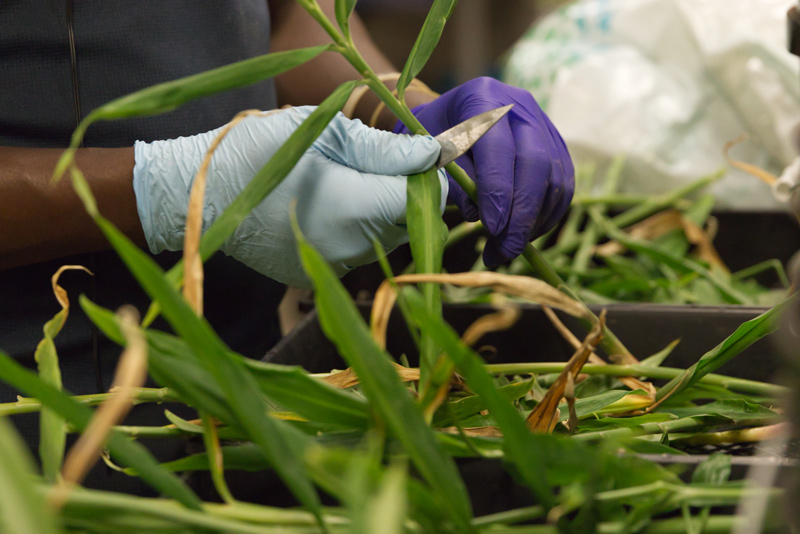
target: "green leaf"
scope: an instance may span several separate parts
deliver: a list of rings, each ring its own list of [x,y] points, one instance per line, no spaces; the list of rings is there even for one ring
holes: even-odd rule
[[[582,422],[579,430],[585,432],[604,430],[611,428],[634,428],[646,423],[658,423],[677,419],[677,416],[667,413],[652,413],[643,415],[630,417],[604,417],[597,419],[588,419]]]
[[[195,408],[209,412],[222,421],[230,424],[235,422],[236,418],[229,408],[222,391],[212,377],[199,365],[194,355],[186,356],[186,344],[171,336],[156,331],[148,330],[146,334],[148,341],[149,372],[156,382],[169,388],[183,400]],[[98,306],[82,295],[79,302],[87,315],[108,338],[123,346],[125,342],[117,325],[113,323],[113,312]]]
[[[707,353],[696,363],[679,376],[675,378],[658,390],[656,398],[660,400],[666,395],[674,395],[694,384],[706,375],[713,372],[761,338],[777,330],[777,317],[785,306],[795,297],[790,297],[780,304],[757,317],[742,324],[735,332],[716,347]]]
[[[71,144],[73,150],[78,147],[88,126],[96,121],[158,114],[172,110],[187,102],[268,79],[302,64],[310,60],[329,49],[328,45],[312,47],[268,54],[252,58],[186,77],[152,86],[116,99],[93,110],[87,117],[83,119],[73,134]],[[73,158],[71,154],[59,160],[56,172],[56,176],[61,176]]]
[[[282,422],[266,416],[268,408],[255,379],[246,369],[240,360],[231,356],[228,349],[204,319],[197,316],[182,297],[167,281],[163,272],[155,262],[103,217],[98,215],[95,221],[142,287],[154,301],[158,301],[165,317],[175,331],[186,341],[200,363],[218,384],[235,419],[228,422],[244,431],[262,450],[294,494],[311,512],[320,517],[319,499],[302,465],[301,461],[285,433]]]
[[[303,368],[270,364],[249,359],[229,351],[230,356],[241,360],[256,380],[261,390],[271,401],[309,420],[349,427],[365,427],[369,419],[369,408],[366,401],[348,392],[332,387],[308,374]],[[158,382],[173,389],[196,406],[202,407],[224,421],[230,421],[234,417],[224,415],[229,412],[224,406],[224,396],[209,374],[192,363],[198,362],[186,342],[174,336],[158,331],[147,331],[148,345],[157,368]],[[104,334],[117,343],[124,345],[125,341],[113,319],[113,313],[93,303],[83,295],[80,302],[85,312]],[[186,391],[193,388],[193,393]]]
[[[632,238],[615,226],[611,220],[595,212],[589,211],[590,215],[594,221],[601,225],[607,235],[635,252],[643,254],[655,261],[666,265],[683,273],[693,272],[712,283],[715,287],[724,293],[728,301],[737,304],[750,304],[752,299],[735,289],[729,282],[699,263],[681,256],[677,256],[664,252],[650,243],[637,239]]]
[[[716,485],[722,484],[728,481],[731,473],[731,459],[730,455],[723,453],[714,453],[706,460],[697,466],[692,476],[692,482]]]
[[[425,172],[409,176],[407,182],[407,225],[412,256],[418,273],[441,273],[444,244],[447,238],[448,230],[440,215],[441,188],[437,169],[433,168]],[[420,375],[421,393],[424,398],[427,391],[435,392],[440,384],[429,381],[431,373],[436,363],[439,352],[430,337],[422,335],[420,341]],[[419,285],[428,307],[432,313],[441,315],[442,305],[439,284],[427,283]],[[446,370],[438,375],[445,380],[449,379],[450,374]]]
[[[244,362],[258,382],[261,389],[269,398],[283,407],[313,421],[350,427],[365,427],[369,421],[370,409],[366,401],[354,395],[350,392],[335,388],[311,376],[300,367],[283,366],[250,360]]]
[[[39,452],[44,478],[51,483],[56,481],[61,469],[66,443],[66,426],[63,418],[53,411],[47,408],[43,408],[40,415],[39,425],[40,429]],[[54,338],[61,331],[68,314],[68,309],[62,309],[49,321],[45,324],[43,329],[44,337],[37,347],[35,354],[40,379],[58,389],[62,388],[61,373]]]
[[[625,397],[632,394],[637,395],[643,395],[646,393],[642,390],[637,390],[633,391],[627,390],[612,390],[590,397],[576,400],[575,407],[577,414],[579,418],[584,418],[594,414],[600,414],[604,413],[603,409]],[[567,410],[563,410],[558,421],[563,421],[569,419],[569,414]]]
[[[370,501],[368,501],[364,510],[366,528],[364,532],[370,534],[378,532],[385,534],[402,534],[406,532],[405,525],[407,502],[407,486],[408,476],[404,465],[392,465],[386,472],[379,488]]]
[[[680,342],[680,339],[676,339],[668,344],[665,348],[658,352],[642,360],[640,364],[647,367],[659,367],[664,361],[672,352],[677,346]]]
[[[678,407],[664,407],[663,411],[674,415],[680,418],[700,416],[706,416],[719,417],[735,421],[745,421],[767,419],[775,419],[779,417],[779,414],[761,405],[747,401],[743,399],[724,399],[698,406]]]
[[[349,19],[356,5],[356,0],[336,0],[335,5],[335,14],[339,26],[346,36],[350,34],[349,25]]]
[[[42,495],[35,490],[33,475],[35,471],[33,461],[25,445],[17,432],[7,420],[0,418],[0,531],[15,534],[55,534],[61,531],[54,516]]]
[[[458,421],[487,409],[486,400],[482,397],[477,395],[473,395],[456,401],[450,402],[440,407],[434,416],[433,425],[437,427],[448,426],[454,424],[454,421]],[[526,395],[532,389],[535,378],[528,381],[506,385],[497,389],[498,393],[504,397],[508,402],[512,402]]]
[[[628,451],[639,454],[655,454],[686,455],[687,453],[656,441],[651,441],[643,439],[631,439],[623,442],[623,445]]]
[[[473,531],[468,522],[471,515],[470,505],[466,490],[452,459],[444,453],[433,432],[426,423],[394,369],[388,355],[377,346],[371,336],[368,328],[347,292],[326,262],[308,243],[295,226],[295,232],[304,269],[315,286],[315,301],[323,331],[336,346],[340,354],[355,371],[361,382],[362,390],[391,431],[401,442],[423,478],[432,486],[435,495],[447,510],[452,520],[465,531]]]
[[[133,467],[144,481],[160,492],[176,500],[188,508],[200,509],[200,501],[184,483],[161,467],[147,450],[137,442],[132,441],[112,430],[106,446],[118,462],[124,465]],[[0,351],[0,375],[3,380],[29,396],[39,399],[43,405],[52,409],[78,430],[83,431],[88,425],[93,413],[91,409],[73,400],[65,393],[44,382],[37,376],[21,366],[4,353]]]
[[[454,10],[457,0],[434,0],[430,10],[408,58],[397,84],[398,95],[401,99],[404,91],[412,80],[421,72],[434,50],[440,38],[446,23]]]
[[[454,330],[442,320],[441,316],[430,313],[421,295],[413,288],[405,287],[403,294],[419,327],[437,342],[452,360],[473,391],[484,399],[491,414],[496,420],[504,435],[508,459],[515,465],[524,481],[536,494],[545,506],[551,506],[555,503],[545,475],[547,469],[546,458],[537,452],[542,436],[535,436],[529,431],[517,410],[497,391],[492,378],[485,369],[483,360],[468,347],[462,343]]]

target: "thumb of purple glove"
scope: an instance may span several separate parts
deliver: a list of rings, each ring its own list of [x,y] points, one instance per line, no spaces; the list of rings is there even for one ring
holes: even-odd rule
[[[414,108],[413,113],[430,134],[436,135],[480,113],[514,103],[510,112],[478,141],[467,154],[456,161],[475,181],[478,195],[477,206],[448,175],[449,184],[448,203],[456,204],[466,220],[476,221],[480,218],[490,235],[483,253],[484,263],[491,268],[519,256],[529,241],[553,228],[567,211],[574,192],[574,168],[566,146],[558,132],[528,91],[510,86],[488,77],[474,79],[445,93],[432,102]],[[410,133],[399,121],[394,129],[394,133]]]

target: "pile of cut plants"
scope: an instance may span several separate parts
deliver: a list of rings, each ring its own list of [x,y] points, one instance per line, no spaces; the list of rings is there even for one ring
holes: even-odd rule
[[[790,284],[782,262],[777,258],[766,259],[732,272],[723,256],[715,248],[714,239],[721,225],[714,215],[715,199],[706,189],[725,176],[725,169],[660,195],[645,196],[616,193],[625,159],[617,156],[604,173],[597,172],[596,164],[586,164],[578,167],[576,175],[576,194],[569,213],[562,225],[534,242],[552,267],[585,302],[591,304],[644,303],[676,305],[737,306],[766,307],[776,305],[786,297]],[[486,240],[481,222],[463,222],[451,228],[445,248],[445,263],[454,271],[485,271],[481,256]],[[445,299],[453,303],[484,303],[489,292],[483,289],[461,290],[445,287]],[[523,257],[495,269],[496,273],[537,275]],[[754,233],[739,236],[745,256],[749,240],[759,236]],[[800,236],[798,231],[791,235],[779,232],[772,241]],[[353,285],[354,290],[371,289],[357,278]],[[783,214],[777,213],[766,215],[777,220]],[[741,214],[729,214],[729,218],[742,219]],[[403,272],[413,272],[414,266],[410,264]]]
[[[122,354],[112,391],[88,396],[66,390],[61,383],[55,340],[65,324],[70,304],[55,275],[52,286],[63,310],[44,326],[44,338],[37,348],[38,373],[28,370],[0,352],[0,377],[25,395],[18,402],[0,406],[1,414],[40,412],[39,462],[34,462],[7,418],[0,418],[0,530],[17,534],[158,532],[283,533],[370,533],[731,532],[751,522],[765,531],[782,531],[786,526],[777,512],[783,490],[750,486],[731,478],[731,456],[714,453],[690,472],[651,461],[652,453],[682,455],[681,444],[758,440],[787,433],[778,404],[786,390],[780,386],[716,374],[725,363],[777,328],[777,318],[789,299],[741,326],[685,370],[663,366],[671,347],[657,347],[649,355],[633,355],[607,326],[605,313],[594,314],[533,244],[523,254],[538,278],[495,273],[440,274],[446,230],[439,214],[440,188],[435,169],[408,178],[408,226],[417,274],[388,278],[378,293],[369,325],[332,270],[294,226],[303,267],[314,285],[317,311],[322,328],[349,366],[344,370],[313,376],[297,366],[276,365],[247,359],[228,348],[202,317],[202,262],[218,249],[248,212],[276,187],[359,85],[366,84],[414,131],[424,131],[404,104],[403,91],[426,63],[455,5],[455,0],[435,0],[393,94],[366,64],[350,38],[348,22],[355,0],[336,1],[336,21],[328,20],[314,0],[298,1],[332,37],[332,45],[267,55],[137,92],[97,108],[81,123],[55,174],[68,175],[91,216],[153,302],[143,320],[133,309],[107,310],[83,295],[78,303],[103,334],[120,345]],[[164,112],[191,100],[273,76],[326,50],[340,52],[366,78],[343,84],[313,112],[224,213],[201,236],[198,209],[190,209],[184,260],[166,273],[101,214],[73,156],[92,122]],[[514,326],[517,298],[536,302],[552,311],[553,326],[575,346],[573,354],[554,354],[551,362],[486,365],[475,348],[485,333]],[[466,480],[459,468],[467,458],[501,468],[524,491],[523,505],[479,515],[481,480]],[[442,319],[441,286],[490,288],[493,311],[459,335]],[[146,498],[81,487],[85,475],[99,460],[149,485],[161,498]],[[402,354],[389,354],[386,347],[388,317],[396,308],[417,341],[419,365],[410,367]],[[185,405],[197,413],[192,419],[165,410],[163,422],[149,426],[120,425],[132,405],[167,401]],[[144,440],[202,440],[203,451],[167,462],[158,462]],[[233,472],[273,473],[282,485],[249,485],[247,502]],[[207,471],[216,493],[213,502],[202,501],[184,474]],[[469,192],[475,188],[463,170],[450,163],[447,171]],[[560,323],[559,314],[577,318],[585,331],[572,334]],[[273,507],[277,491],[292,495],[297,506]],[[738,505],[756,502],[761,520],[735,511]],[[174,334],[148,327],[159,314],[169,322]],[[68,433],[80,434],[74,445],[66,447]],[[158,388],[141,387],[148,373]],[[203,176],[193,181],[202,199]]]

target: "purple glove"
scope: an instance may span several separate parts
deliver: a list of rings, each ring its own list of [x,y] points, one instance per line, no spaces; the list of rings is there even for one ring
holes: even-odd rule
[[[477,206],[449,176],[448,203],[455,203],[466,220],[473,221],[480,219],[491,236],[487,242],[483,256],[485,265],[494,267],[520,255],[529,241],[553,228],[569,207],[574,191],[574,168],[566,146],[558,132],[529,92],[502,83],[492,78],[482,77],[470,81],[442,95],[432,102],[413,108],[413,114],[432,135],[436,135],[478,114],[509,104],[514,104],[508,115],[491,129],[457,162],[476,182],[478,197]],[[410,133],[399,121],[394,129],[394,133]]]

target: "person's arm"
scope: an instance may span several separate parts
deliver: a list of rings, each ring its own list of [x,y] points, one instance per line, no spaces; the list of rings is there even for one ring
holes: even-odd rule
[[[566,146],[556,129],[528,91],[509,86],[490,78],[475,78],[436,98],[416,92],[409,92],[407,101],[419,121],[431,135],[436,135],[479,113],[510,104],[515,108],[457,161],[477,185],[477,203],[472,200],[451,178],[448,190],[448,202],[457,204],[466,219],[472,221],[480,219],[491,235],[484,250],[484,260],[487,266],[496,266],[521,254],[529,241],[553,228],[568,208],[574,191],[574,168]],[[325,53],[314,60],[277,78],[278,95],[282,104],[318,103],[340,83],[359,76],[337,53]],[[282,50],[331,42],[330,38],[303,9],[287,0],[270,0],[274,22],[274,50]],[[354,41],[369,65],[378,73],[396,70],[373,44],[360,20],[355,15],[351,22]],[[409,133],[408,129],[394,118],[390,111],[384,109],[377,126],[398,133]],[[356,109],[356,117],[367,121],[379,100],[369,91]],[[334,0],[319,0],[330,19],[334,20]]]
[[[309,62],[276,77],[276,85],[279,105],[313,105],[321,103],[337,86],[349,80],[361,78],[356,70],[338,53],[326,52]],[[281,51],[329,43],[332,39],[307,12],[293,0],[269,0],[273,27],[271,45],[271,51]],[[351,18],[350,27],[354,42],[367,63],[378,74],[394,72],[398,70],[375,45],[361,20],[354,12]],[[367,123],[380,101],[371,91],[367,91],[356,106],[354,117]],[[390,110],[384,108],[376,124],[378,128],[391,131],[397,123],[397,119]],[[405,99],[411,108],[432,101],[434,96],[414,91],[408,91]],[[319,4],[331,20],[335,23],[334,0],[319,0]],[[394,89],[395,81],[386,81],[390,89]]]
[[[70,178],[66,177],[55,186],[51,186],[52,171],[64,150],[54,149],[0,147],[0,270],[74,254],[107,249],[109,245],[91,218],[87,215],[81,202],[73,190]],[[84,173],[97,199],[100,211],[129,237],[142,247],[146,244],[137,212],[134,192],[131,185],[134,165],[133,148],[109,149],[86,148],[78,151],[77,164]]]

